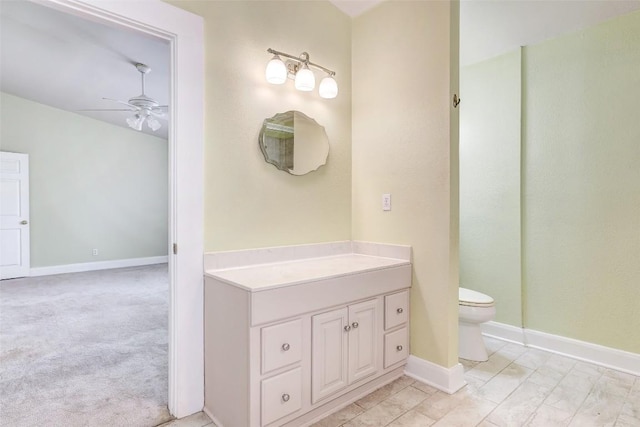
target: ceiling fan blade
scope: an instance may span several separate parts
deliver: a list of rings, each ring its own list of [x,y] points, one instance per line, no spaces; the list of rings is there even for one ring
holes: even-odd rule
[[[136,111],[140,109],[139,108],[127,102],[119,100],[103,97],[102,99],[111,101],[116,102],[121,104],[126,105],[132,108],[131,112],[132,111]]]
[[[107,111],[121,111],[130,112],[134,110],[128,109],[81,109],[75,111],[85,111],[89,112],[94,111],[92,112]]]

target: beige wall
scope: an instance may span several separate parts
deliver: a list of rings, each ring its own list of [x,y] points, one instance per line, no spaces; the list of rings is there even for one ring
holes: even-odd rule
[[[30,176],[31,268],[110,260],[167,255],[168,219],[168,153],[166,140],[109,124],[40,104],[0,92],[0,150],[29,154]],[[99,256],[91,255],[94,248],[99,250]]]
[[[457,307],[457,180],[450,180],[450,174],[457,176],[457,114],[450,120],[452,87],[457,87],[457,11],[457,3],[441,2],[387,2],[353,21],[328,2],[197,2],[177,1],[172,3],[205,17],[207,66],[205,182],[205,250],[223,250],[339,240],[351,238],[413,245],[415,267],[412,336],[412,353],[447,367],[457,363]],[[256,142],[263,118],[292,109],[300,110],[326,127],[331,146],[327,165],[304,177],[292,177],[265,163]],[[269,58],[265,51],[268,47],[296,54],[306,49],[314,62],[336,69],[340,92],[337,99],[326,101],[316,95],[297,92],[290,86],[270,86],[264,82],[264,68]],[[393,211],[382,214],[379,201],[383,192],[393,192]],[[354,76],[353,103],[351,87],[352,63]]]
[[[523,210],[525,327],[633,352],[640,353],[640,44],[640,12],[636,12],[589,29],[524,49],[524,171],[524,201]]]
[[[205,17],[206,46],[205,177],[205,251],[212,251],[343,240],[351,238],[351,20],[329,2],[282,1],[171,1],[175,5]],[[316,171],[303,176],[292,176],[266,163],[258,145],[259,132],[264,119],[289,110],[301,111],[325,127],[330,143],[328,163]],[[330,100],[321,99],[316,91],[307,93],[295,91],[292,80],[281,86],[268,85],[264,77],[264,70],[271,57],[266,51],[268,47],[295,55],[307,50],[312,61],[335,71],[340,92],[337,98]],[[317,85],[324,74],[318,71],[316,75]]]
[[[388,1],[353,20],[353,239],[412,245],[414,272],[412,289],[411,354],[444,366],[453,366],[457,361],[457,283],[457,111],[451,107],[451,97],[457,86],[457,3]],[[384,213],[381,208],[382,193],[392,193],[392,210]]]
[[[520,150],[521,146],[521,51],[519,50],[461,69],[460,83],[463,100],[460,113],[460,285],[493,296],[496,302],[496,321],[522,327],[521,272]]]

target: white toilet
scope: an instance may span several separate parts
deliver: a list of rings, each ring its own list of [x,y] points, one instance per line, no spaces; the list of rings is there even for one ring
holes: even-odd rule
[[[488,355],[481,333],[480,324],[494,319],[496,312],[494,299],[482,293],[461,287],[459,289],[459,358],[475,361],[487,361]]]

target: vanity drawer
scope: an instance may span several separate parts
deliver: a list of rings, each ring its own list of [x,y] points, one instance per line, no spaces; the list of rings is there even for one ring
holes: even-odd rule
[[[384,336],[384,368],[386,368],[404,360],[408,357],[408,333],[407,328],[403,328],[396,331],[389,333]]]
[[[262,404],[261,425],[267,425],[279,419],[295,412],[302,408],[302,369],[299,367],[294,369],[267,379],[263,380],[261,384]]]
[[[385,330],[387,330],[407,322],[408,316],[409,290],[385,296]]]
[[[302,319],[295,320],[271,326],[265,327],[261,329],[261,343],[262,373],[264,374],[274,370],[300,361],[302,356]]]

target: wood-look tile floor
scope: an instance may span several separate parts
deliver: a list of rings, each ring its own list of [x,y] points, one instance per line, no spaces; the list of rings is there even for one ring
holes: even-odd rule
[[[460,360],[465,368],[466,386],[452,396],[405,376],[377,390],[340,411],[316,423],[313,427],[384,427],[469,426],[492,427],[541,426],[545,427],[560,426],[582,427],[593,426],[640,427],[640,378],[627,374],[539,350],[488,338],[484,338],[491,356],[488,361],[479,363]]]
[[[640,427],[640,377],[635,376],[539,350],[484,337],[491,357],[488,361],[479,363],[460,360],[465,368],[465,378],[468,384],[452,396],[404,376],[313,425],[312,427],[404,427],[451,426],[508,427],[531,426],[551,427],[558,426],[582,427],[599,426],[624,427]],[[173,427],[215,427],[205,414],[200,413],[186,419],[174,421],[166,425]]]

